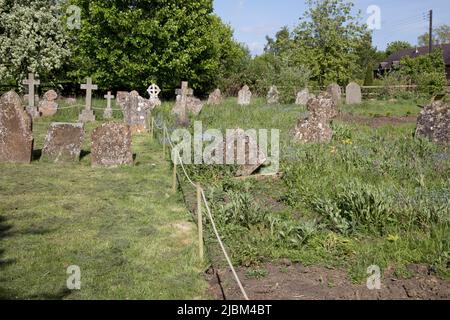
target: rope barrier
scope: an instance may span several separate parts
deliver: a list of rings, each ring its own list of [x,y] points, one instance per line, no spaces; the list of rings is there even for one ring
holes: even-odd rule
[[[217,228],[210,208],[203,189],[199,187],[199,185],[193,182],[189,176],[178,151],[176,154],[185,177],[190,184],[196,189],[200,188],[201,197],[205,205],[208,215],[210,221],[215,235],[227,262],[228,266],[229,266],[241,292],[245,299],[246,300],[250,300],[237,274],[230,258],[227,252],[224,244],[220,236]],[[174,146],[168,133],[167,127],[163,119],[161,128],[156,123],[156,121],[152,121],[156,128],[164,131],[164,135],[169,143],[169,145],[173,152]],[[163,141],[164,145],[167,141]],[[176,167],[177,163],[174,164]]]

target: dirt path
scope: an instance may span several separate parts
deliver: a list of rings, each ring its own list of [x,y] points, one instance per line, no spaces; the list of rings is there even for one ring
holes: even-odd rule
[[[450,300],[450,281],[444,281],[429,273],[426,267],[414,265],[409,267],[414,276],[410,279],[395,279],[391,274],[385,274],[382,280],[382,289],[372,291],[367,289],[366,284],[356,285],[349,280],[345,272],[321,267],[305,267],[300,264],[288,265],[281,265],[267,264],[262,268],[269,273],[263,279],[250,278],[246,276],[248,269],[240,267],[237,271],[251,300],[398,300]],[[210,282],[212,294],[218,299],[226,298],[228,300],[243,299],[233,279],[231,272],[223,270],[219,270],[217,275],[210,274],[208,277]],[[217,283],[220,278],[222,287]]]

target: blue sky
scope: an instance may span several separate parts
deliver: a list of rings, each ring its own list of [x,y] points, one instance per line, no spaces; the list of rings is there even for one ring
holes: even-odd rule
[[[234,28],[236,40],[247,44],[254,55],[261,53],[265,43],[265,35],[273,36],[284,24],[291,28],[297,24],[299,17],[303,15],[306,7],[304,0],[214,0],[215,11],[223,20]],[[366,12],[369,5],[378,5],[381,10],[381,30],[374,30],[374,45],[383,51],[388,43],[397,40],[405,40],[416,45],[418,36],[428,31],[428,23],[426,19],[427,12],[432,8],[434,12],[434,21],[435,25],[446,23],[450,25],[450,0],[354,0],[355,8],[362,11],[363,23],[369,16]]]

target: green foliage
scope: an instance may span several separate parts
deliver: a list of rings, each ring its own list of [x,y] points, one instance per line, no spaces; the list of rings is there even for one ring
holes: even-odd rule
[[[450,25],[444,24],[437,27],[433,30],[433,43],[436,45],[442,44],[446,44],[450,43]],[[420,46],[428,46],[429,44],[429,39],[430,37],[428,32],[418,37],[418,42]]]
[[[356,74],[364,74],[366,66],[361,66],[355,63],[359,58],[356,52],[364,46],[370,47],[370,37],[366,28],[359,23],[358,16],[354,16],[352,12],[353,3],[342,0],[327,0],[323,1],[315,0],[308,0],[309,9],[301,19],[300,25],[294,31],[295,36],[296,52],[295,58],[298,63],[307,67],[312,73],[312,77],[322,86],[334,82],[344,85],[348,83]]]
[[[78,79],[91,75],[95,78],[101,88],[120,89],[144,89],[152,82],[157,82],[166,92],[179,86],[179,80],[188,80],[193,88],[205,93],[216,85],[220,76],[225,76],[236,67],[235,62],[240,60],[245,54],[240,46],[233,42],[231,28],[223,24],[218,17],[212,14],[213,10],[212,0],[189,0],[181,2],[174,0],[136,0],[131,7],[129,1],[121,0],[114,1],[92,0],[71,0],[72,4],[82,7],[82,28],[73,33],[75,58],[72,64],[72,75]]]
[[[437,48],[431,54],[420,56],[415,58],[407,57],[403,58],[400,62],[399,71],[400,74],[408,79],[411,83],[419,85],[420,92],[432,95],[438,94],[444,92],[446,83],[445,70],[445,66],[442,49]]]
[[[408,49],[412,48],[412,46],[409,42],[405,41],[395,41],[388,44],[385,52],[387,57],[391,55],[403,49]]]
[[[13,1],[5,0],[0,0],[0,81],[19,83],[29,72],[38,73],[41,77],[41,79],[52,78],[52,72],[60,68],[70,55],[70,51],[68,48],[68,41],[61,18],[61,6],[58,1],[50,0]]]

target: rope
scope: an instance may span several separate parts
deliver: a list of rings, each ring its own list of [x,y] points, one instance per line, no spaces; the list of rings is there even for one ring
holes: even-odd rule
[[[206,207],[208,214],[210,220],[215,234],[218,240],[225,257],[229,266],[232,271],[234,277],[245,299],[245,300],[249,300],[248,296],[239,278],[227,253],[224,245],[217,230],[212,214],[205,196],[203,189],[201,189],[201,191],[202,197]]]
[[[201,188],[201,192],[202,198],[208,213],[208,217],[210,221],[215,235],[217,239],[228,264],[243,296],[244,296],[245,300],[249,300],[248,296],[237,274],[230,258],[225,248],[225,246],[219,234],[214,220],[203,189]],[[185,168],[179,152],[175,152],[181,166],[183,172],[187,180],[192,186],[192,187],[197,188],[197,184],[195,184],[189,176]],[[174,147],[170,137],[168,133],[167,127],[163,119],[162,121],[162,127],[160,128],[156,125],[156,121],[153,122],[157,128],[161,130],[161,129],[165,131],[167,139],[173,152]]]

